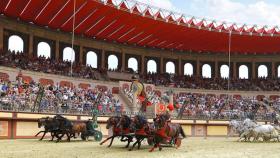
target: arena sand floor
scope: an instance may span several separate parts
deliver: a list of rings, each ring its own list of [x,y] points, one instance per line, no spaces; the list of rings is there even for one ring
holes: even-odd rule
[[[178,149],[172,148],[165,148],[161,151],[156,150],[155,152],[151,153],[148,152],[149,146],[145,145],[141,150],[129,151],[123,148],[124,144],[120,142],[116,141],[110,149],[105,146],[100,146],[98,142],[90,141],[86,142],[78,141],[56,143],[47,141],[29,140],[0,140],[0,158],[280,158],[280,143],[276,142],[264,143],[254,143],[236,142],[237,138],[188,138],[183,141],[182,147]]]

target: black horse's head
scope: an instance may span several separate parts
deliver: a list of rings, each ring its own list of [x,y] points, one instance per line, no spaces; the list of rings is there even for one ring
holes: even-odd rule
[[[111,117],[107,120],[106,129],[108,129],[112,127],[116,127],[120,120],[120,117],[116,116],[113,116]]]
[[[130,127],[132,122],[131,118],[126,115],[122,115],[118,124],[117,127],[128,128]]]
[[[144,116],[140,115],[136,115],[133,120],[133,123],[136,129],[140,129],[144,127],[146,124],[147,126],[148,121],[147,120]]]
[[[47,125],[47,120],[48,122],[49,117],[46,117],[38,119],[38,128],[40,128]]]
[[[160,128],[164,127],[166,122],[170,119],[169,118],[166,114],[159,114],[161,115],[157,115],[156,118],[153,119],[155,128],[159,129]]]

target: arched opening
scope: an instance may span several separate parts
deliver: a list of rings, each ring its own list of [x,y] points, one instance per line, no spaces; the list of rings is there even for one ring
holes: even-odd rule
[[[239,78],[242,79],[249,79],[249,74],[248,67],[245,65],[241,65],[239,68]]]
[[[157,63],[153,60],[149,60],[147,63],[147,73],[157,73]]]
[[[8,50],[12,51],[16,53],[22,53],[24,50],[24,42],[22,38],[16,35],[13,35],[9,37],[8,42]]]
[[[189,63],[186,63],[184,66],[184,75],[192,76],[193,74],[193,65]]]
[[[229,66],[227,65],[222,65],[220,68],[220,74],[221,78],[229,78]]]
[[[108,58],[108,69],[111,70],[116,70],[118,67],[118,59],[116,55],[110,55]]]
[[[279,79],[280,77],[280,64],[278,67],[278,73],[277,74]]]
[[[97,54],[95,52],[91,51],[90,50],[87,54],[86,59],[86,64],[87,66],[91,66],[93,68],[97,68],[98,61]]]
[[[172,62],[170,61],[166,63],[166,73],[173,74],[175,73],[175,64]]]
[[[263,65],[260,65],[258,68],[258,78],[264,78],[268,77],[268,71],[267,66]]]
[[[211,66],[208,64],[204,64],[202,67],[202,77],[205,78],[211,78],[212,76],[211,70]]]
[[[63,61],[65,61],[74,62],[75,60],[75,53],[74,49],[71,48],[71,47],[67,47],[63,49]]]
[[[50,58],[51,56],[51,48],[49,44],[45,42],[40,42],[37,46],[37,55],[38,57],[42,56],[40,57]]]
[[[133,58],[129,58],[128,61],[128,68],[130,68],[134,71],[137,72],[138,70],[138,63],[137,59],[132,57]]]

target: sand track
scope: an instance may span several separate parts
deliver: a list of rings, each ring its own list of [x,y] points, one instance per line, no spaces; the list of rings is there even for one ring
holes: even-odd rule
[[[47,141],[29,140],[0,140],[0,158],[71,158],[193,158],[257,158],[280,158],[280,143],[275,142],[265,143],[252,143],[236,142],[236,138],[209,138],[205,139],[201,138],[187,138],[182,142],[182,146],[180,149],[170,148],[164,148],[161,152],[157,150],[152,153],[148,153],[149,146],[145,145],[141,150],[127,151],[128,150],[122,147],[126,144],[116,141],[110,149],[105,146],[106,145],[100,146],[98,142],[91,141],[85,142],[77,140],[78,141],[56,143]]]

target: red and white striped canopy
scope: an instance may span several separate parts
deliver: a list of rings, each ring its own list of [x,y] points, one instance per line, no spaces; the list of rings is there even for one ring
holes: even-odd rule
[[[261,27],[255,26],[240,25],[232,23],[219,22],[212,20],[201,19],[193,17],[188,17],[183,14],[176,13],[159,8],[153,7],[131,0],[76,0],[75,25],[75,33],[86,36],[90,38],[146,47],[184,51],[205,52],[227,53],[229,48],[228,39],[231,32],[231,51],[238,53],[255,54],[259,53],[263,54],[280,53],[280,31],[277,26],[271,28],[266,26]],[[0,0],[0,13],[8,17],[16,18],[21,20],[27,22],[57,30],[68,32],[72,32],[74,12],[74,0]]]

